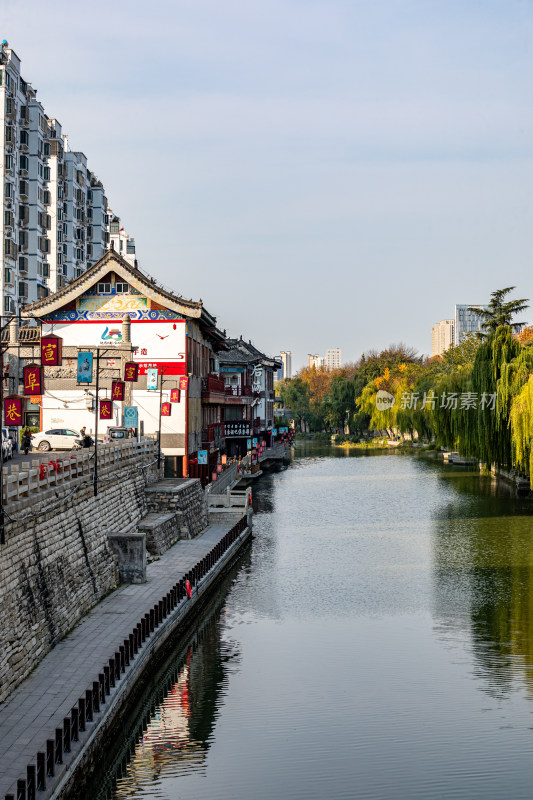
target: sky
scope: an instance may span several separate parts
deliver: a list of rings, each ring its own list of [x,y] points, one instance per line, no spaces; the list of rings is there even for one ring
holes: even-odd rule
[[[139,265],[180,295],[201,300],[230,336],[242,336],[270,355],[291,349],[294,369],[304,364],[307,354],[341,346],[343,361],[356,360],[363,352],[401,341],[429,354],[433,323],[453,316],[455,303],[485,304],[493,290],[515,284],[517,297],[532,297],[532,308],[525,317],[533,321],[533,0],[251,0],[65,1],[1,0],[0,34],[22,59],[22,76],[36,87],[47,114],[60,120],[72,149],[85,152],[89,167],[103,180],[110,206],[136,241]]]

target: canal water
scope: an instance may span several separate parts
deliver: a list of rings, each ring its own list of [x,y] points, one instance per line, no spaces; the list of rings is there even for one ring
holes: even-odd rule
[[[531,798],[533,780],[533,530],[530,500],[517,498],[492,478],[428,458],[384,453],[369,455],[300,443],[290,468],[263,478],[254,492],[254,543],[203,620],[198,634],[185,642],[147,708],[139,709],[139,724],[115,770],[101,778],[101,799],[160,798],[171,800],[249,800],[370,798],[377,800],[423,798]]]

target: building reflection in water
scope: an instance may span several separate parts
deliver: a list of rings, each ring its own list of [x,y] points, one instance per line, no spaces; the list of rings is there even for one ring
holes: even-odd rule
[[[452,647],[460,641],[462,646],[467,641],[472,650],[475,664],[473,677],[479,679],[483,689],[493,697],[501,698],[524,688],[533,700],[533,532],[531,521],[532,502],[527,498],[516,497],[513,490],[489,477],[461,473],[444,477],[453,488],[454,498],[436,511],[434,517],[433,544],[435,623],[438,635]]]
[[[194,636],[194,640],[188,645],[185,656],[172,666],[156,692],[152,693],[152,705],[145,713],[141,711],[137,729],[140,733],[132,735],[131,751],[115,768],[113,777],[108,776],[105,791],[99,797],[110,797],[117,800],[136,796],[140,787],[146,787],[148,782],[157,784],[162,778],[202,770],[213,732],[217,714],[223,704],[222,696],[226,688],[230,669],[239,664],[239,654],[233,642],[221,640],[220,634],[224,621],[224,594],[217,605]]]

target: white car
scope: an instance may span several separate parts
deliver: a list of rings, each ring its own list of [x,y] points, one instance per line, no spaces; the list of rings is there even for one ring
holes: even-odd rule
[[[80,433],[72,429],[55,428],[40,432],[32,435],[32,447],[43,452],[47,452],[53,449],[60,450],[69,450],[79,447],[76,440],[80,440]]]

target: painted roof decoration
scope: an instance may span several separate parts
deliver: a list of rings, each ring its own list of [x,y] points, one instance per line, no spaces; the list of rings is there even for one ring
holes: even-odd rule
[[[110,250],[82,274],[55,293],[23,307],[22,318],[29,319],[59,321],[78,321],[86,319],[115,320],[127,314],[133,319],[195,319],[209,335],[222,342],[225,335],[216,328],[216,318],[205,309],[202,302],[183,298],[160,285],[157,281],[124,260],[116,251]],[[98,293],[97,284],[108,281],[111,272],[115,278],[129,285],[128,293],[118,294],[112,287],[105,296]]]

